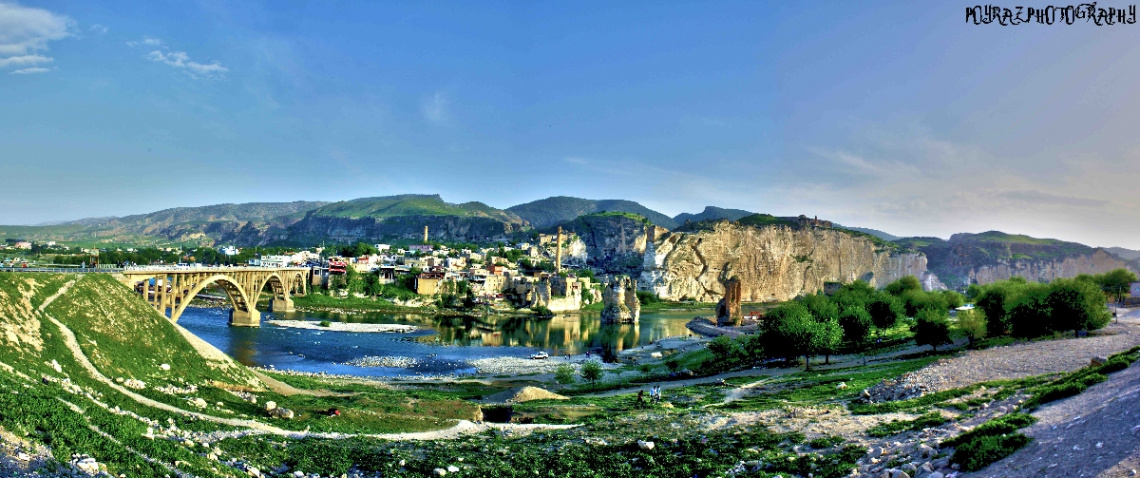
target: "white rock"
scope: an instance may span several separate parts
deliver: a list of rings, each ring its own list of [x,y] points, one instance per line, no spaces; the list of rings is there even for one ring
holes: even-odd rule
[[[62,373],[62,368],[60,364],[54,359],[51,362],[51,366],[55,372],[60,373]]]
[[[453,465],[451,465],[447,467],[447,471],[451,473],[456,473],[460,471],[460,470],[457,466]]]
[[[434,474],[438,476],[445,476],[447,473],[447,471],[441,468],[435,468],[433,471]]]
[[[265,410],[267,411],[271,411],[278,407],[275,401],[268,401],[266,402],[265,403]]]
[[[654,449],[656,443],[650,441],[637,440],[637,444],[641,450],[649,451]]]
[[[168,364],[164,363],[160,365],[159,368],[164,371],[169,371],[171,368],[172,367]]]

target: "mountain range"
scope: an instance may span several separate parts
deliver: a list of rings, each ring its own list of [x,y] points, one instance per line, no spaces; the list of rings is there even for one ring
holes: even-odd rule
[[[673,218],[630,200],[610,199],[598,200],[557,196],[499,209],[480,202],[448,203],[439,195],[415,195],[409,194],[332,202],[314,201],[230,204],[173,208],[150,213],[120,217],[91,218],[44,226],[0,226],[0,236],[7,239],[50,240],[80,244],[178,244],[201,245],[231,244],[245,246],[277,244],[303,246],[321,242],[346,243],[360,241],[419,241],[426,225],[432,240],[475,242],[507,241],[523,238],[533,230],[548,231],[560,225],[573,230],[607,231],[625,235],[633,234],[642,220],[665,230],[689,231],[711,221],[728,221],[758,227],[796,224],[797,219],[771,216],[743,210],[708,206],[698,213],[682,213]],[[928,237],[901,238],[875,229],[835,225],[822,221],[827,228],[874,236],[891,248],[925,254],[929,269],[950,283],[1016,274],[1040,279],[1072,271],[1121,265],[1140,270],[1140,251],[1118,248],[1098,249],[1081,244],[991,231],[978,234],[956,234],[947,239]]]

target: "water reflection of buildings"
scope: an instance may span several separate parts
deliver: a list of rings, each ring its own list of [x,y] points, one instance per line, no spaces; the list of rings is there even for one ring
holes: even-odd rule
[[[437,330],[437,335],[421,337],[420,341],[465,345],[536,347],[549,350],[556,355],[569,353],[579,354],[589,350],[601,350],[606,357],[610,357],[623,350],[666,337],[688,334],[683,321],[675,320],[642,320],[640,324],[626,325],[611,324],[602,325],[598,315],[574,314],[562,314],[547,320],[539,320],[529,317],[507,316],[475,317],[434,317],[429,325]]]

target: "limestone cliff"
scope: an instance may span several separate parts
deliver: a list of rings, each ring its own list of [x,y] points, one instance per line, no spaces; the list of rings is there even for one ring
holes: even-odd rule
[[[879,287],[906,275],[921,277],[926,273],[926,257],[920,253],[898,253],[867,236],[825,227],[795,227],[784,224],[755,226],[726,221],[700,223],[699,227],[662,235],[655,244],[655,258],[643,258],[643,265],[656,264],[642,273],[639,284],[642,289],[652,290],[669,301],[686,298],[713,303],[725,295],[724,282],[735,275],[739,279],[742,301],[781,301],[822,290],[825,282],[848,282],[861,278]]]
[[[646,244],[647,228],[655,231],[654,236],[659,237],[669,230],[650,224],[642,217],[626,213],[599,213],[585,215],[563,225],[564,229],[576,235],[585,246],[586,264],[612,274],[631,274],[635,276],[641,271]]]
[[[1020,276],[1032,282],[1042,281],[1047,282],[1059,278],[1073,277],[1080,274],[1099,274],[1118,268],[1134,269],[1132,264],[1104,250],[1076,243],[989,231],[978,234],[955,234],[948,240],[933,238],[909,238],[896,241],[903,247],[925,253],[929,259],[929,268],[936,273],[940,279],[952,287],[961,287],[971,283],[986,284],[1016,276]]]

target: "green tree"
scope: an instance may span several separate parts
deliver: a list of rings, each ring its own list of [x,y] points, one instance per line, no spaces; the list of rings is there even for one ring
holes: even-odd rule
[[[803,305],[798,303],[791,303],[776,308],[767,314],[762,333],[768,355],[790,359],[801,356],[805,357],[805,368],[810,371],[810,358],[827,349],[828,346],[842,337],[842,330],[834,320],[824,323],[817,322]]]
[[[882,293],[876,293],[866,304],[866,309],[870,316],[876,328],[880,330],[886,330],[892,327],[902,318],[903,310],[901,303],[898,299],[888,294]]]
[[[934,292],[927,292],[920,290],[911,290],[904,293],[901,297],[903,304],[904,312],[907,317],[915,317],[920,309],[931,309],[945,311],[949,308],[942,294]]]
[[[875,289],[868,283],[864,281],[858,280],[851,283],[845,284],[832,296],[832,300],[842,309],[848,307],[854,306],[863,307],[876,295]]]
[[[975,341],[986,337],[987,331],[987,321],[983,310],[978,307],[973,309],[959,312],[957,316],[957,323],[958,327],[968,339],[970,345],[974,345]]]
[[[983,314],[987,319],[987,334],[992,337],[1003,335],[1011,332],[1012,325],[1009,319],[1009,312],[1007,307],[1011,307],[1012,303],[1007,305],[1007,298],[1008,292],[1005,287],[997,286],[983,288],[977,296],[975,305],[977,309],[982,310]]]
[[[920,281],[914,275],[907,275],[887,285],[884,289],[886,292],[894,296],[898,297],[908,292],[917,291],[921,292],[923,289]]]
[[[583,379],[587,381],[593,386],[597,380],[601,378],[603,371],[601,364],[596,360],[589,360],[582,365],[580,373]]]
[[[1101,328],[1108,324],[1110,318],[1110,314],[1105,305],[1106,300],[1104,292],[1094,284],[1082,281],[1065,279],[1057,279],[1051,284],[1047,299],[1049,308],[1053,318],[1050,322],[1057,330],[1073,330],[1076,336],[1080,330],[1093,330]]]
[[[941,292],[943,300],[946,304],[948,308],[952,309],[964,306],[965,301],[962,295],[955,291],[950,290],[946,290]]]
[[[861,353],[865,347],[874,324],[870,315],[865,308],[859,307],[846,307],[840,315],[839,319],[839,323],[843,330],[843,339],[854,348]]]
[[[803,296],[799,301],[817,321],[824,322],[829,320],[838,319],[839,313],[839,309],[838,305],[825,295],[820,293]]]
[[[1100,285],[1104,290],[1113,294],[1118,302],[1127,290],[1128,291],[1132,282],[1137,282],[1137,275],[1131,271],[1122,268],[1118,268],[1096,277]]]
[[[928,345],[932,346],[933,351],[937,353],[937,346],[952,343],[950,332],[950,325],[945,312],[932,309],[922,309],[915,315],[916,323],[914,328],[915,340],[918,345]]]
[[[555,372],[555,380],[560,384],[566,385],[575,382],[575,371],[573,367],[569,365],[560,365]]]
[[[1050,304],[1047,287],[1035,287],[1022,296],[1011,308],[1009,314],[1012,335],[1025,338],[1036,337],[1048,334],[1057,329],[1053,321],[1054,317]]]

